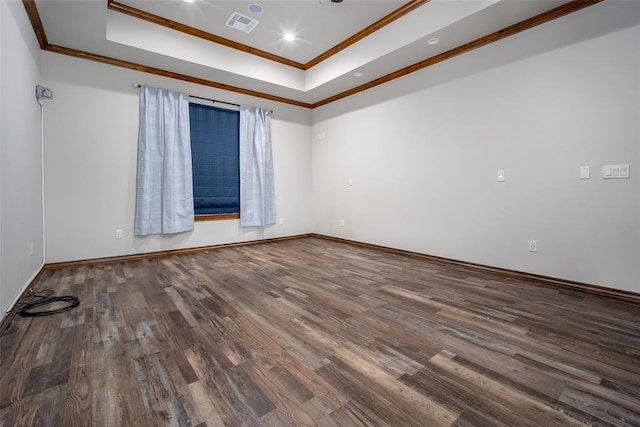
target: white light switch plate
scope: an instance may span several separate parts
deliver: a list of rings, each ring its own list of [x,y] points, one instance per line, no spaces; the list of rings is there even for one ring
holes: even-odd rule
[[[590,166],[581,166],[579,170],[579,178],[582,179],[590,179]]]
[[[630,169],[628,164],[618,164],[614,165],[603,165],[603,179],[620,179],[629,178]]]

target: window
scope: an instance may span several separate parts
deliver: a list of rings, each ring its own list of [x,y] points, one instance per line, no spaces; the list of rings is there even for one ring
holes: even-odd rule
[[[240,210],[239,144],[239,112],[198,104],[190,103],[190,120],[193,175],[194,209],[196,217],[206,215],[233,214],[239,214]]]

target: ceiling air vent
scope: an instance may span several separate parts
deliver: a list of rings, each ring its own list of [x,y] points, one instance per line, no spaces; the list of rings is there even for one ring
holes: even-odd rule
[[[226,23],[227,26],[240,30],[244,32],[249,33],[258,25],[259,21],[257,20],[241,14],[235,11],[230,17]]]

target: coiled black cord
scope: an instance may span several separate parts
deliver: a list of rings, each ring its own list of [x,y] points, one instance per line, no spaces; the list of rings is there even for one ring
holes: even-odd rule
[[[19,304],[23,305],[19,312],[21,316],[26,317],[47,316],[67,311],[77,307],[80,303],[79,298],[72,296],[53,296],[53,290],[46,290],[39,292],[33,292],[30,288],[30,295],[26,299],[26,301],[19,301]],[[51,304],[58,302],[68,303],[60,308],[50,310],[38,311],[31,311],[35,308],[45,305]]]

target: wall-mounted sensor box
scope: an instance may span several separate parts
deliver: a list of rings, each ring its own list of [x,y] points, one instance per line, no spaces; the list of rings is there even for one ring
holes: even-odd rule
[[[50,99],[53,98],[53,93],[51,89],[44,87],[40,85],[36,85],[36,98],[40,99],[41,98],[46,98]]]

